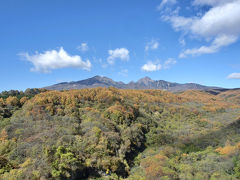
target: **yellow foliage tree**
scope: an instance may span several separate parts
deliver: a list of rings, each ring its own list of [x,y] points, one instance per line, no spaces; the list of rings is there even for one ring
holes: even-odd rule
[[[22,97],[20,100],[20,104],[22,105],[26,103],[28,99],[27,97]]]
[[[13,96],[9,96],[6,100],[6,104],[9,105],[14,106],[18,106],[19,105],[19,101],[17,97]]]

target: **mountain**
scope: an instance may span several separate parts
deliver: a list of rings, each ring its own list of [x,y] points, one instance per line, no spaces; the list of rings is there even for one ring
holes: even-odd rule
[[[79,89],[89,88],[102,87],[108,87],[112,86],[121,89],[125,89],[125,87],[127,85],[122,82],[116,82],[109,78],[100,76],[94,76],[94,77],[83,80],[70,82],[64,82],[50,86],[44,88],[46,89],[53,90],[62,90]]]
[[[165,90],[173,92],[176,92],[188,90],[201,90],[220,89],[217,87],[211,87],[198,84],[194,83],[187,83],[183,84],[170,82],[162,80],[152,80],[151,78],[147,77],[142,78],[135,82],[132,81],[126,84],[122,82],[117,82],[107,77],[98,76],[94,76],[94,77],[83,80],[70,82],[65,82],[46,87],[45,88],[45,89],[54,90],[60,90],[81,89],[85,88],[106,87],[110,87],[110,86],[121,89],[158,89]]]

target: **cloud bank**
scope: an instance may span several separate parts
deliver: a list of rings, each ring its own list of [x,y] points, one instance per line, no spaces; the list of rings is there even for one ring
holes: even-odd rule
[[[194,6],[210,6],[209,10],[208,10],[200,16],[196,16],[186,17],[175,14],[170,15],[166,14],[162,15],[162,19],[171,23],[172,26],[175,31],[181,31],[185,35],[192,36],[204,39],[210,45],[206,45],[196,48],[192,48],[184,50],[178,57],[185,57],[189,55],[197,55],[214,53],[218,51],[223,47],[232,44],[238,40],[240,35],[240,0],[196,0],[192,2]]]
[[[29,55],[29,53],[21,53],[20,56],[24,57],[26,60],[32,63],[34,67],[30,69],[32,70],[31,71],[47,73],[52,71],[50,70],[65,68],[70,67],[83,69],[89,71],[91,68],[91,63],[89,60],[83,61],[81,57],[77,55],[73,56],[69,55],[62,47],[57,51],[58,50],[52,50],[46,51],[42,53],[36,53],[33,55]]]

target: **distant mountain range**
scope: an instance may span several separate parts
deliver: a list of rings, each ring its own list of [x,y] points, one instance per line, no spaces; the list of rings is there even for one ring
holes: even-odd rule
[[[86,88],[105,87],[113,87],[121,89],[158,89],[165,90],[173,92],[176,92],[188,90],[203,90],[220,89],[224,89],[222,88],[206,86],[194,83],[186,83],[184,84],[169,82],[162,80],[153,80],[149,77],[145,77],[140,79],[136,82],[131,81],[130,83],[117,82],[107,77],[98,76],[94,76],[94,77],[83,80],[71,82],[64,82],[50,86],[44,88],[51,90],[59,90],[80,89]]]

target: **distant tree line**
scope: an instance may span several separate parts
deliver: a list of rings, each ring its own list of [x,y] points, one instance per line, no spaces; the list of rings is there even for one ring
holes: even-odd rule
[[[19,99],[23,98],[21,97],[26,97],[31,98],[38,94],[42,92],[46,92],[47,91],[46,89],[34,88],[29,88],[24,91],[12,90],[6,91],[2,91],[0,94],[0,98],[6,99],[11,96],[17,97]]]

